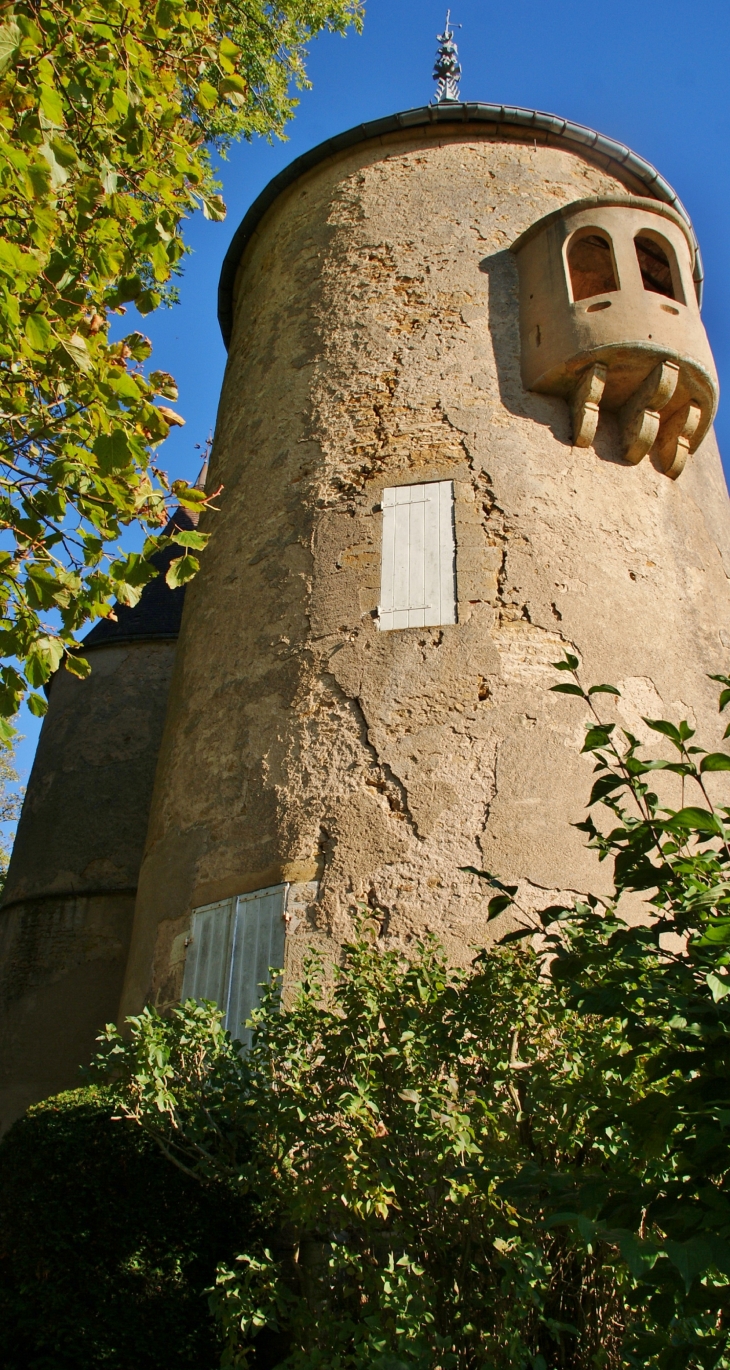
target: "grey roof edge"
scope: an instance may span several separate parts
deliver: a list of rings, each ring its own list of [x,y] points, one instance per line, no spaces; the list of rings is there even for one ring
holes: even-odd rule
[[[611,160],[628,171],[648,189],[649,197],[670,205],[688,225],[694,249],[694,278],[700,305],[702,301],[703,270],[700,250],[688,212],[674,190],[653,165],[619,142],[588,128],[542,111],[477,102],[447,102],[413,109],[358,125],[317,145],[293,161],[271,180],[250,207],[232,238],[222,266],[218,291],[218,318],[226,349],[230,342],[233,319],[233,292],[237,270],[245,249],[264,215],[280,194],[305,173],[328,158],[357,145],[402,130],[445,124],[484,123],[538,133]]]

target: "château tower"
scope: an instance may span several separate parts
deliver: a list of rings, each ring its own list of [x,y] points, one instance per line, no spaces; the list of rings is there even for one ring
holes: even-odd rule
[[[229,351],[208,487],[223,487],[219,511],[202,516],[211,541],[186,597],[140,872],[120,1015],[191,993],[220,999],[237,1034],[269,963],[295,977],[311,944],[335,955],[359,903],[376,909],[383,939],[404,946],[431,929],[460,963],[489,938],[482,887],[462,868],[476,865],[522,883],[523,899],[539,908],[562,890],[605,890],[608,877],[571,824],[582,818],[591,780],[578,704],[550,691],[553,663],[567,648],[581,656],[588,678],[620,685],[617,719],[636,733],[645,714],[694,717],[703,737],[717,738],[716,693],[706,674],[726,669],[730,632],[730,524],[727,495],[713,430],[718,382],[699,311],[702,262],[687,213],[659,173],[628,149],[585,128],[539,112],[448,99],[356,128],[298,158],[265,189],[235,234],[220,279],[219,317]],[[44,781],[34,773],[27,805]]]

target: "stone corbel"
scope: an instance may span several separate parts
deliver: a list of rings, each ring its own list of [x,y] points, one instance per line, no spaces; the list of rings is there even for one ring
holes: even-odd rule
[[[604,364],[595,363],[580,379],[569,401],[571,413],[573,436],[573,445],[579,447],[590,447],[595,437],[598,422],[600,401],[606,384],[607,368]]]
[[[690,448],[691,441],[697,430],[701,417],[701,407],[691,401],[679,409],[661,426],[656,446],[657,457],[662,470],[669,478],[676,479],[684,468]]]
[[[674,363],[665,361],[658,364],[634,393],[618,411],[618,421],[623,459],[632,464],[638,464],[654,445],[660,428],[660,412],[673,396],[679,377],[679,367]]]

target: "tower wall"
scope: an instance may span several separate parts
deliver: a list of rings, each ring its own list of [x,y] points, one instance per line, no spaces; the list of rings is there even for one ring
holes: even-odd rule
[[[295,974],[306,945],[341,941],[359,902],[379,907],[383,935],[404,945],[428,928],[441,936],[452,959],[464,962],[488,938],[483,890],[461,867],[474,864],[521,883],[523,901],[536,907],[553,901],[556,890],[606,890],[608,877],[570,824],[583,817],[592,765],[580,752],[584,720],[576,701],[550,693],[552,663],[568,647],[582,656],[589,679],[619,683],[618,722],[641,734],[643,714],[693,717],[710,744],[719,740],[715,690],[706,673],[726,669],[730,627],[728,496],[711,432],[674,481],[648,458],[631,467],[621,460],[616,414],[602,410],[592,448],[571,447],[571,418],[565,398],[526,391],[521,376],[517,261],[509,246],[544,214],[575,201],[647,193],[628,172],[564,147],[505,140],[457,124],[370,139],[313,167],[276,198],[248,243],[238,272],[231,346],[213,453],[212,484],[224,487],[200,574],[189,589],[155,788],[122,1009],[135,1012],[149,995],[162,1004],[179,996],[192,909],[286,880],[307,889],[304,916],[290,922],[287,967]],[[383,632],[378,625],[383,488],[445,479],[455,482],[457,624]]]
[[[84,681],[61,669],[54,677],[17,834],[0,911],[0,1128],[4,1129],[32,1102],[79,1083],[79,1066],[89,1062],[99,1030],[116,1018],[128,951],[138,875],[175,648],[175,640],[113,642],[87,650],[92,672]]]

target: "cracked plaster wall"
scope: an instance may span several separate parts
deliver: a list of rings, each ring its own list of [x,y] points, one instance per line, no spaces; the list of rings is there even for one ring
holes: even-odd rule
[[[713,435],[707,438],[676,483],[645,461],[633,469],[620,463],[614,417],[602,414],[594,449],[572,449],[565,402],[524,392],[520,379],[516,264],[507,246],[533,221],[562,203],[634,188],[565,149],[495,142],[469,129],[450,137],[425,131],[361,144],[304,176],[270,208],[248,247],[238,277],[235,327],[215,438],[210,488],[224,485],[202,571],[189,588],[143,864],[123,1011],[136,1010],[149,994],[163,1004],[180,993],[180,941],[195,906],[286,879],[319,889],[289,941],[289,967],[295,972],[306,944],[343,938],[358,900],[382,908],[382,935],[403,943],[432,928],[459,962],[488,937],[482,889],[458,868],[471,863],[520,881],[533,907],[552,901],[558,889],[606,889],[608,871],[598,867],[570,823],[582,818],[592,767],[580,754],[584,720],[578,702],[550,692],[553,662],[568,645],[582,656],[589,680],[627,681],[626,718],[639,717],[648,698],[672,716],[692,709],[709,746],[720,739],[714,691],[705,672],[726,669],[730,627],[728,500]],[[380,496],[385,485],[450,478],[456,482],[458,625],[378,632]]]

